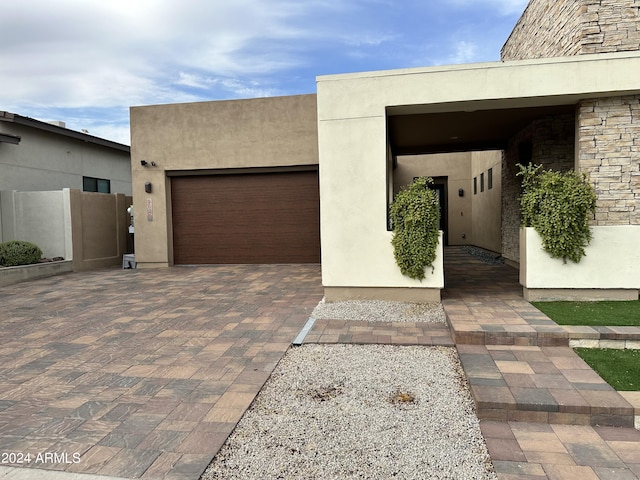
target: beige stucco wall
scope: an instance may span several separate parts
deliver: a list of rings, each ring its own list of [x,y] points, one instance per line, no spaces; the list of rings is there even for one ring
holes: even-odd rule
[[[73,271],[91,270],[121,265],[122,255],[127,252],[128,218],[126,209],[132,199],[122,194],[106,194],[85,192],[75,189],[65,189],[58,191],[46,191],[26,192],[10,191],[0,192],[0,241],[22,240],[34,243],[41,248],[45,258],[61,257],[73,263]]]
[[[128,229],[128,216],[126,210],[131,199],[122,194],[112,195],[71,190],[70,195],[71,220],[73,236],[73,249],[74,271],[94,270],[122,264],[122,256],[126,252]]]
[[[483,152],[473,152],[471,165],[473,178],[477,178],[478,185],[477,194],[473,194],[473,187],[468,189],[472,199],[472,244],[501,254],[501,172],[502,152],[490,151]],[[480,183],[480,176],[484,174],[485,189],[481,192]],[[489,188],[488,180],[490,168],[492,172],[492,188]]]
[[[387,188],[385,181],[387,173],[386,107],[405,107],[413,113],[446,112],[500,108],[518,108],[541,105],[562,105],[588,98],[611,96],[611,92],[638,92],[640,88],[635,72],[640,70],[640,54],[633,53],[437,67],[318,77],[318,132],[320,152],[321,224],[323,282],[325,286],[357,287],[392,286],[400,287],[437,286],[441,284],[439,276],[433,276],[421,284],[401,276],[393,260],[389,233],[386,228]]]
[[[72,259],[72,251],[69,197],[69,190],[53,191],[21,192],[15,191],[0,191],[0,241],[20,240],[32,242],[39,246],[43,252],[45,258],[62,257],[68,260]]]
[[[570,261],[563,263],[562,259],[554,259],[542,249],[542,240],[533,228],[521,229],[522,250],[525,262],[521,264],[520,281],[523,286],[532,289],[631,289],[637,291],[640,287],[640,271],[637,267],[640,263],[640,251],[637,247],[640,243],[640,229],[636,226],[593,226],[592,231],[593,237],[586,249],[586,254],[578,264]]]
[[[130,156],[127,152],[36,129],[28,126],[9,122],[0,122],[0,132],[21,136],[19,145],[0,143],[0,190],[39,191],[61,190],[65,188],[83,190],[83,176],[110,180],[112,193],[131,194],[131,171]]]
[[[135,248],[136,260],[140,268],[172,265],[172,252],[171,211],[170,187],[171,176],[177,174],[201,174],[222,169],[292,167],[318,164],[317,115],[315,94],[294,96],[135,107],[131,108],[131,141],[133,196],[135,215]],[[144,182],[151,182],[153,190],[150,195],[144,192]],[[147,220],[149,202],[152,206],[153,220]],[[141,159],[149,162],[146,167],[141,166]]]
[[[464,245],[472,243],[472,193],[469,187],[470,183],[472,154],[468,152],[461,153],[407,156],[397,157],[397,168],[393,171],[394,191],[398,192],[402,187],[410,184],[415,176],[447,177],[448,245]],[[459,198],[458,189],[464,189],[464,196]]]
[[[501,182],[500,176],[502,155],[501,151],[486,151],[484,152],[462,152],[442,154],[405,156],[397,157],[397,166],[393,172],[394,192],[411,183],[415,176],[447,177],[448,201],[448,245],[473,245],[499,252],[501,247],[500,226],[501,198],[500,194]],[[473,176],[479,178],[482,172],[487,178],[489,167],[493,173],[493,188],[489,189],[485,179],[485,192],[480,192],[479,182],[477,195],[473,193]],[[458,195],[461,188],[464,196]]]

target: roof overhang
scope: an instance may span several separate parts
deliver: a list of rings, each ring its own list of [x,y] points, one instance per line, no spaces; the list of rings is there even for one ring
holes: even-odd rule
[[[62,127],[35,119],[4,111],[0,111],[0,121],[8,122],[29,127],[86,142],[117,150],[123,151],[129,153],[131,148],[129,146],[91,135]]]
[[[462,111],[416,114],[394,114],[393,108],[388,110],[388,122],[390,146],[395,155],[408,155],[464,151],[501,150],[506,148],[508,139],[538,118],[554,115],[575,114],[575,104],[521,108],[505,108],[489,110]]]
[[[590,99],[640,94],[640,52],[622,52],[620,53],[432,67],[324,76],[318,77],[318,116],[321,130],[324,122],[372,121],[376,118],[384,118],[392,154],[397,155],[495,149],[502,149],[509,137],[537,118],[575,113],[578,102]]]

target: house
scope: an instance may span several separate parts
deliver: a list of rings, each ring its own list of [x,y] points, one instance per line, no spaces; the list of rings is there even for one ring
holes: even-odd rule
[[[320,205],[316,94],[282,97],[136,107],[131,109],[133,162],[134,202],[138,216],[136,227],[136,259],[138,268],[179,264],[225,263],[320,263]],[[463,152],[458,154],[432,155],[430,162],[416,162],[410,158],[402,159],[397,166],[399,172],[394,187],[396,192],[419,176],[428,175],[434,177],[443,194],[443,227],[450,237],[446,239],[450,244],[477,244],[496,251],[500,249],[499,215],[485,233],[474,241],[472,222],[479,232],[492,222],[474,222],[472,206],[473,196],[468,188],[472,177],[472,166],[482,157],[492,165],[499,180],[500,152]],[[500,196],[493,195],[494,207],[499,208]]]
[[[63,122],[49,123],[5,111],[0,111],[0,191],[34,191],[57,190],[68,188],[105,193],[121,193],[131,195],[130,147],[125,145],[66,128]]]
[[[531,0],[502,50],[502,61],[494,62],[324,76],[317,78],[317,95],[131,108],[134,205],[147,216],[136,224],[136,255],[141,267],[194,263],[316,261],[320,255],[326,299],[371,298],[423,301],[439,300],[444,283],[443,244],[473,244],[498,252],[519,268],[526,298],[637,298],[640,287],[640,207],[640,77],[640,7],[635,0]],[[518,164],[530,162],[561,170],[572,168],[589,174],[598,194],[597,214],[593,222],[594,240],[581,264],[565,264],[545,256],[535,232],[520,229]],[[417,175],[433,175],[446,203],[443,234],[434,268],[422,282],[402,276],[393,257],[387,210],[397,189]]]
[[[199,263],[318,263],[320,259],[317,116],[315,94],[285,97],[137,107],[131,108],[133,198],[136,215],[135,251],[138,268]]]

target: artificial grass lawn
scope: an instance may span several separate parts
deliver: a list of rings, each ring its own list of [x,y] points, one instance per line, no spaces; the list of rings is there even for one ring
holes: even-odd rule
[[[610,385],[617,391],[640,391],[640,350],[597,349],[585,348],[575,348],[576,353],[587,363]]]
[[[632,301],[607,301],[585,302],[562,301],[552,302],[532,302],[533,305],[544,313],[555,322],[561,325],[596,326],[640,326],[640,300]]]

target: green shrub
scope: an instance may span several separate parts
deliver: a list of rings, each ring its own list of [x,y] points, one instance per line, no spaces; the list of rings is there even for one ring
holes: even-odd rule
[[[0,265],[7,267],[14,266],[38,263],[42,256],[42,251],[38,246],[30,242],[14,240],[3,243],[0,243]]]
[[[434,181],[427,177],[420,177],[399,192],[390,208],[390,212],[393,229],[392,243],[396,262],[401,270],[402,274],[414,279],[421,280],[425,278],[425,267],[432,267],[436,257],[436,250],[439,240],[439,225],[440,213],[437,192],[428,188]]]
[[[541,165],[522,166],[518,164],[520,171],[517,175],[523,177],[523,193],[520,201],[524,227],[533,227],[541,237],[544,249],[554,258],[560,258],[565,262],[568,258],[577,264],[585,253],[585,248],[591,240],[590,219],[595,213],[596,195],[593,186],[589,183],[586,175],[574,171],[560,172],[543,169]]]

